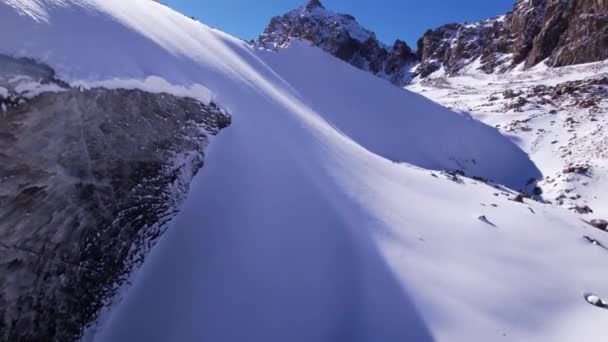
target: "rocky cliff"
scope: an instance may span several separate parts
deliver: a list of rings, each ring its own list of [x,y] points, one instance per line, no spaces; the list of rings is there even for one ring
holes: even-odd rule
[[[518,0],[510,12],[501,16],[472,23],[448,24],[426,32],[418,41],[416,53],[400,39],[390,48],[378,41],[374,33],[360,26],[352,16],[329,11],[317,0],[312,0],[306,5],[279,17],[274,17],[264,32],[254,43],[259,46],[272,49],[284,47],[293,39],[304,39],[356,67],[373,73],[401,86],[409,81],[413,75],[424,78],[438,70],[443,70],[447,76],[458,74],[464,67],[471,67],[487,73],[507,72],[519,65],[530,68],[545,60],[549,66],[563,66],[604,60],[608,58],[608,0]]]
[[[154,94],[138,90],[75,89],[56,79],[51,68],[28,60],[0,56],[0,196],[0,341],[73,341],[80,334],[83,327],[94,319],[98,311],[112,296],[117,287],[159,236],[176,213],[194,175],[203,166],[205,149],[210,138],[231,122],[229,116],[212,103],[204,104],[196,100],[164,94]]]
[[[608,0],[518,0],[512,11],[503,16],[485,20],[470,24],[449,24],[426,32],[418,42],[417,55],[421,63],[417,70],[422,78],[443,67],[447,75],[454,75],[463,68],[477,61],[477,68],[487,73],[507,71],[521,64],[526,68],[532,67],[545,60],[548,66],[564,66],[604,60],[608,58]]]

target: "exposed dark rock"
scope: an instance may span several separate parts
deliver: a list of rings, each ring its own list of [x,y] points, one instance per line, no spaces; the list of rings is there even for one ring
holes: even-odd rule
[[[608,309],[608,303],[598,296],[590,293],[584,295],[586,301],[590,304],[597,307],[605,309]]]
[[[496,228],[497,226],[493,223],[484,215],[480,216],[479,215],[478,219],[483,222],[491,226]]]
[[[577,205],[569,209],[579,214],[590,214],[594,212],[589,206],[585,205]]]
[[[608,100],[608,78],[604,77],[597,77],[580,80],[563,82],[552,86],[542,85],[535,85],[531,87],[522,87],[517,90],[508,89],[503,92],[503,98],[512,100],[505,103],[505,110],[513,109],[517,110],[527,104],[541,106],[549,105],[559,107],[561,111],[569,107],[575,108],[598,109]],[[505,129],[520,130],[525,122],[522,121],[514,122]],[[569,127],[579,123],[572,117],[566,117],[565,122]],[[547,111],[551,114],[557,114],[560,112],[556,109],[551,109]]]
[[[591,226],[592,226],[601,230],[608,230],[608,221],[600,219],[594,219],[588,222]]]
[[[565,167],[562,172],[565,174],[577,174],[586,175],[590,172],[591,168],[592,167],[588,164],[584,163],[580,164],[572,164]]]
[[[521,95],[521,92],[518,92],[511,89],[508,89],[504,91],[503,94],[504,99],[510,99],[515,98]]]
[[[569,8],[563,13],[567,18],[567,27],[559,38],[557,45],[550,57],[549,64],[552,66],[561,66],[592,62],[601,60],[608,59],[608,0],[575,0],[568,2]]]
[[[596,246],[603,248],[603,249],[607,249],[601,242],[596,239],[593,238],[588,236],[584,236],[583,239],[589,243]]]
[[[46,83],[62,89],[56,92],[46,92],[6,109],[0,124],[0,341],[56,341],[67,342],[76,340],[84,326],[95,319],[97,312],[112,296],[129,271],[139,263],[176,213],[194,175],[203,166],[204,152],[210,137],[230,123],[230,117],[213,104],[204,104],[194,99],[177,97],[167,94],[152,94],[137,90],[112,90],[102,89],[80,90],[53,83],[53,73],[37,76],[46,67],[29,61],[13,60],[21,69],[11,68],[18,73],[25,73],[29,81]]]
[[[422,62],[417,72],[423,77],[431,70],[443,66],[449,76],[456,74],[463,68],[479,58],[479,69],[487,73],[506,71],[522,63],[527,67],[531,67],[545,60],[552,66],[563,66],[604,60],[608,58],[608,0],[518,0],[512,11],[503,16],[480,21],[472,24],[448,24],[426,32],[418,43],[418,57]]]
[[[520,203],[524,203],[524,198],[525,198],[523,194],[519,193],[520,194],[517,194],[515,198],[512,199],[512,201]]]

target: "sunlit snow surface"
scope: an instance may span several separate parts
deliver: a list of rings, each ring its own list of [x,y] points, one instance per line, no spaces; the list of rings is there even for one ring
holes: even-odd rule
[[[544,180],[538,184],[543,188],[543,198],[567,208],[589,206],[594,212],[582,216],[587,219],[608,217],[608,97],[608,61],[555,68],[549,68],[542,63],[529,70],[517,70],[500,74],[486,74],[476,68],[480,65],[478,60],[462,70],[459,76],[447,77],[436,72],[424,80],[417,79],[407,88],[442,104],[468,113],[489,125],[500,127],[503,132],[527,152],[543,173]],[[570,165],[589,165],[590,171],[586,174],[566,174],[562,171]],[[544,95],[543,88],[562,86],[562,93],[551,90]],[[520,108],[514,108],[513,104],[522,99],[526,99]],[[512,91],[512,99],[505,96],[505,91]],[[582,87],[581,82],[589,84]]]
[[[194,182],[188,201],[170,229],[97,328],[89,332],[86,338],[102,342],[141,341],[458,341],[603,341],[602,328],[608,323],[608,314],[584,301],[585,292],[607,297],[606,251],[583,240],[585,234],[608,244],[604,236],[561,208],[508,201],[501,191],[471,180],[458,184],[425,169],[461,169],[517,188],[540,173],[525,154],[497,132],[463,115],[445,110],[422,97],[394,87],[300,42],[278,53],[254,50],[243,42],[212,29],[148,0],[92,0],[86,1],[0,0],[0,53],[39,58],[57,70],[59,77],[76,84],[148,82],[150,76],[167,91],[174,89],[213,98],[233,115],[233,125],[212,142],[203,171]],[[483,216],[495,226],[479,220]]]

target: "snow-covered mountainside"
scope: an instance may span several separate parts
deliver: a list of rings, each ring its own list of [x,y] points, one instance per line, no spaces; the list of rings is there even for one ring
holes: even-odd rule
[[[326,9],[319,0],[312,0],[308,4],[282,16],[273,18],[267,28],[254,43],[265,48],[274,49],[285,47],[294,39],[302,39],[363,70],[369,71],[400,86],[410,82],[412,75],[423,78],[439,70],[448,75],[455,76],[464,68],[472,67],[489,74],[506,72],[520,65],[530,68],[542,62],[554,67],[601,61],[608,58],[608,2],[604,0],[517,0],[512,11],[504,15],[471,23],[451,23],[428,31],[419,39],[415,53],[404,42],[397,40],[392,48],[385,48],[370,30],[361,27],[351,15],[337,14]]]
[[[453,112],[411,92],[396,87],[298,40],[278,52],[262,50],[148,0],[0,0],[0,52],[12,58],[29,57],[53,70],[68,92],[107,91],[144,91],[170,97],[192,97],[211,109],[210,99],[232,115],[232,123],[206,149],[205,166],[195,178],[179,214],[117,299],[107,298],[108,309],[95,323],[83,318],[77,328],[90,325],[84,340],[101,341],[492,341],[502,339],[518,341],[603,341],[600,328],[608,323],[605,302],[608,276],[604,271],[608,242],[605,232],[590,226],[565,209],[520,198],[509,187],[518,190],[542,174],[528,156],[509,139],[465,114]],[[30,311],[7,300],[28,292],[13,284],[28,283],[6,260],[21,260],[19,241],[37,238],[46,247],[48,240],[72,232],[72,226],[62,226],[50,235],[22,236],[1,220],[0,295],[8,320],[2,328],[10,341],[58,340],[65,332],[56,329],[73,318],[63,303],[36,301]],[[78,100],[68,102],[80,112],[51,111],[44,105],[31,116],[39,120],[51,112],[46,132],[25,126],[11,132],[23,141],[38,134],[54,141],[75,132],[52,120],[68,120],[79,112],[82,128],[92,127],[106,110],[96,101],[80,107]],[[169,123],[181,114],[138,107],[139,112],[119,112]],[[155,125],[128,123],[143,139],[158,134]],[[23,157],[36,147],[27,146],[7,153],[10,158]],[[58,280],[43,276],[35,284],[51,289]],[[113,144],[130,152],[140,146],[120,140]],[[52,322],[33,319],[40,311],[54,313]],[[138,248],[120,235],[109,243]],[[123,110],[131,108],[109,98],[109,104]],[[103,261],[114,256],[111,250],[97,257]],[[103,280],[124,285],[123,279],[110,277]],[[89,305],[76,295],[65,299]],[[155,157],[165,160],[162,151],[149,151]],[[149,199],[123,194],[135,202]],[[14,232],[7,244],[3,235],[6,231]]]
[[[371,72],[380,77],[387,79],[397,85],[405,85],[411,80],[412,76],[411,68],[417,63],[416,55],[406,43],[400,40],[396,40],[392,47],[388,47],[378,40],[373,32],[362,27],[353,16],[346,14],[339,14],[325,8],[319,0],[310,0],[307,4],[292,11],[282,16],[272,18],[269,25],[254,43],[258,47],[275,50],[287,47],[294,40],[305,40],[331,54],[347,62],[360,69]]]
[[[475,71],[475,67],[463,71],[459,76],[447,77],[438,73],[423,80],[418,79],[408,88],[452,108],[470,113],[476,118],[501,130],[505,135],[513,138],[531,157],[542,171],[544,178],[538,183],[543,199],[565,207],[584,215],[586,219],[598,217],[608,217],[608,136],[608,117],[608,61],[596,63],[558,68],[540,67],[524,71],[515,71],[499,75],[489,75]]]
[[[545,157],[535,159],[545,177],[538,185],[536,197],[543,198],[584,214],[604,214],[602,196],[605,189],[595,183],[602,182],[605,159],[605,139],[601,115],[606,109],[605,79],[607,70],[604,63],[558,68],[562,66],[608,59],[608,2],[580,0],[568,1],[538,0],[517,0],[512,11],[505,15],[473,23],[449,24],[425,33],[418,43],[416,67],[412,67],[413,53],[408,47],[408,62],[399,64],[413,72],[413,84],[409,87],[436,101],[462,111],[471,111],[479,119],[521,139],[520,146],[534,157],[541,155]],[[303,39],[363,70],[370,69],[342,56],[340,50],[351,36],[377,42],[373,33],[359,26],[351,16],[336,14],[324,8],[318,0],[314,1],[283,16],[274,18],[255,44],[268,48],[285,48],[292,40]],[[555,129],[536,123],[542,115],[549,113],[554,117],[545,124],[553,126],[562,121],[563,133],[556,133],[564,142],[560,144],[557,135],[542,145],[537,134],[547,138]],[[371,58],[368,63],[382,64],[385,60],[372,53],[363,53]],[[397,85],[403,85],[404,78],[397,80],[388,78]],[[373,74],[386,78],[387,74],[371,70]],[[517,115],[498,115],[505,112]],[[581,122],[590,122],[589,128]]]

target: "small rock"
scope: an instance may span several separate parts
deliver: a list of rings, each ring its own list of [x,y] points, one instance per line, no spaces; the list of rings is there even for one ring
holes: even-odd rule
[[[512,201],[520,203],[524,203],[524,198],[523,194],[519,193],[516,197],[512,199]]]
[[[583,238],[588,242],[596,246],[601,247],[605,249],[607,248],[602,244],[602,243],[597,240],[593,238],[588,236],[584,236]]]
[[[572,210],[579,214],[588,214],[593,213],[593,211],[589,206],[585,205],[582,206],[578,205],[569,209]]]
[[[591,168],[592,167],[588,164],[584,163],[585,164],[572,164],[567,166],[563,169],[562,173],[567,174],[579,174],[583,175],[588,174]]]
[[[511,89],[508,89],[503,92],[503,97],[506,99],[511,99],[517,97],[521,95],[521,92],[515,92],[515,91]]]
[[[588,222],[588,223],[593,226],[601,230],[605,230],[604,231],[608,230],[608,221],[600,219],[594,219]]]
[[[590,304],[601,308],[608,309],[608,303],[607,303],[602,299],[598,296],[593,294],[585,294],[585,300]]]
[[[493,227],[497,227],[496,225],[489,221],[489,219],[484,215],[483,215],[478,218],[478,219],[483,222],[492,226]]]

